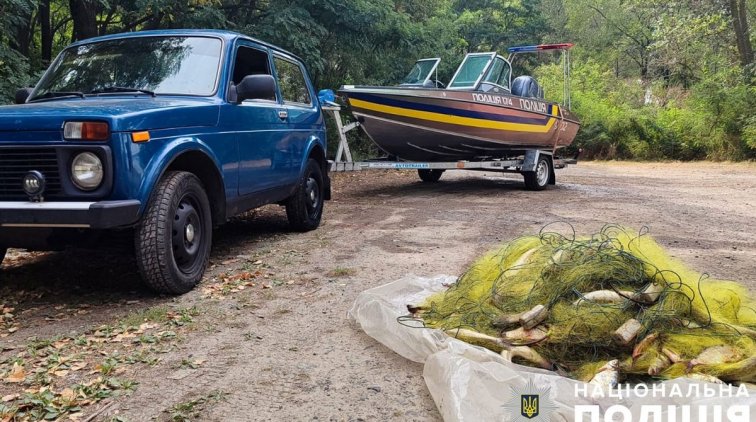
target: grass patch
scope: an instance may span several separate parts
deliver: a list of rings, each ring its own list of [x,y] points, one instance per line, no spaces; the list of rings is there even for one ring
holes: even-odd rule
[[[123,325],[130,326],[138,326],[143,323],[148,322],[163,323],[169,320],[168,316],[169,308],[163,305],[161,305],[130,313],[122,321]]]
[[[340,267],[336,267],[327,273],[327,276],[332,277],[347,277],[352,276],[357,274],[357,270],[353,268]]]
[[[214,391],[198,398],[176,404],[171,409],[164,411],[170,414],[170,420],[177,422],[187,422],[193,419],[197,419],[202,411],[206,409],[208,406],[225,400],[225,399],[228,394],[222,391]]]

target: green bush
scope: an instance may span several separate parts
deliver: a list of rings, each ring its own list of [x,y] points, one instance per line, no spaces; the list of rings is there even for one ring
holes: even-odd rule
[[[756,106],[756,90],[753,85],[748,85],[736,71],[728,70],[705,76],[689,90],[658,83],[652,86],[635,79],[619,79],[609,70],[592,60],[574,65],[572,72],[572,110],[579,118],[582,126],[571,149],[583,148],[583,157],[591,159],[688,160],[708,159],[721,160],[740,160],[756,158],[756,118],[753,111]],[[537,69],[536,74],[550,100],[562,102],[562,70],[560,65],[545,65]]]

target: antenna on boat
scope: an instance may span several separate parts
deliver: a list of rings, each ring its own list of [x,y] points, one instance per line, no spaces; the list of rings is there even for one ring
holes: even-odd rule
[[[559,50],[562,51],[562,58],[564,85],[563,92],[563,104],[569,111],[571,108],[571,88],[570,84],[571,78],[571,64],[570,49],[575,45],[572,43],[559,43],[557,44],[546,44],[526,46],[518,46],[508,48],[509,55],[508,60],[511,63],[515,55],[525,53],[531,53],[535,52]]]

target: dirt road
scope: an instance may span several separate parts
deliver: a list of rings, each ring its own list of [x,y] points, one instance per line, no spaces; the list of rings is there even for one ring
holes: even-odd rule
[[[420,365],[405,361],[348,324],[346,313],[359,292],[412,273],[420,275],[458,274],[478,255],[502,241],[539,230],[549,222],[569,222],[579,234],[589,234],[612,222],[636,228],[647,226],[660,243],[697,270],[744,282],[756,292],[756,164],[674,164],[584,163],[558,172],[558,186],[543,192],[524,191],[520,177],[449,171],[438,184],[421,184],[413,172],[369,172],[335,175],[333,196],[319,230],[304,234],[288,233],[283,211],[274,206],[233,222],[216,231],[211,270],[200,288],[180,298],[156,297],[140,287],[130,259],[81,253],[22,254],[14,250],[3,266],[0,305],[12,310],[3,327],[5,337],[0,337],[0,396],[9,397],[27,387],[39,394],[42,384],[66,399],[65,387],[89,382],[106,392],[100,399],[79,387],[70,387],[92,402],[84,404],[82,419],[101,409],[96,420],[208,420],[212,421],[287,420],[439,420],[439,416],[423,382]],[[48,362],[55,356],[79,356],[55,367]],[[110,375],[129,382],[108,387]],[[18,405],[24,396],[7,400],[6,405]],[[97,385],[92,376],[106,379]]]

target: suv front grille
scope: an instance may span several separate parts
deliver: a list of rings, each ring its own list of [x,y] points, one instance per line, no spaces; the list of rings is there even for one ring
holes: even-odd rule
[[[0,148],[0,200],[27,200],[28,196],[24,193],[21,183],[23,177],[28,171],[35,170],[39,171],[45,176],[46,182],[45,196],[59,194],[62,189],[56,150],[52,148]]]

